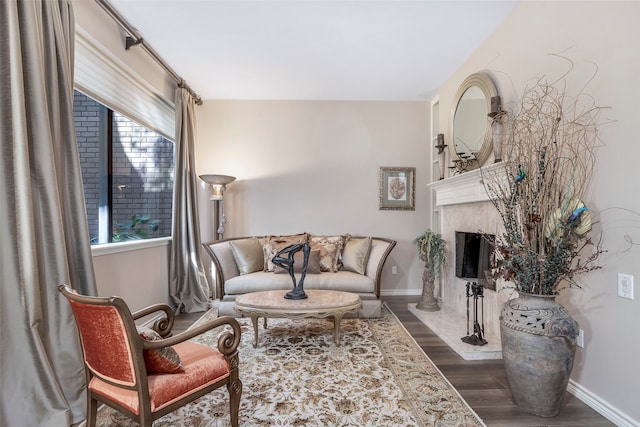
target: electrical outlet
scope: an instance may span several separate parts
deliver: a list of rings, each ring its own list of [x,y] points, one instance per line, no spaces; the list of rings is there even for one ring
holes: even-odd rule
[[[618,273],[618,296],[622,298],[633,300],[634,298],[634,276],[626,274]]]
[[[391,273],[392,275],[396,275],[397,273],[397,266],[392,266],[391,269]]]
[[[581,348],[584,348],[584,331],[581,329],[580,328],[576,341],[577,346]]]

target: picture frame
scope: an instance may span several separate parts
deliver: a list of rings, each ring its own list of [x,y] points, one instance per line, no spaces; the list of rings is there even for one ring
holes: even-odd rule
[[[415,167],[380,167],[379,176],[379,210],[415,210]]]

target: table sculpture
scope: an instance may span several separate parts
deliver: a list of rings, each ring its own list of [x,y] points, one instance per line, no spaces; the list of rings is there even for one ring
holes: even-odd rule
[[[307,297],[303,288],[310,252],[310,247],[308,243],[300,243],[288,246],[276,253],[272,260],[273,263],[281,267],[287,271],[291,278],[293,283],[293,290],[284,295],[286,299],[306,299]],[[294,274],[294,254],[303,249],[303,261],[300,280],[296,284],[296,278]]]

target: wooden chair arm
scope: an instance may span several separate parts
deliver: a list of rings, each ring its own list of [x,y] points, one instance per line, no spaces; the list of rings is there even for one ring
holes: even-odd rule
[[[156,319],[153,324],[153,329],[163,337],[166,337],[170,335],[174,324],[175,316],[173,310],[166,304],[155,304],[132,313],[133,320],[135,320],[156,312],[164,312],[167,316]]]
[[[165,339],[154,341],[149,341],[143,340],[143,349],[152,349],[175,345],[193,338],[217,327],[225,325],[231,326],[232,331],[227,330],[220,334],[218,341],[218,350],[227,357],[236,352],[240,343],[241,333],[240,325],[236,319],[230,316],[222,316],[215,319],[213,319],[195,327],[171,337]]]

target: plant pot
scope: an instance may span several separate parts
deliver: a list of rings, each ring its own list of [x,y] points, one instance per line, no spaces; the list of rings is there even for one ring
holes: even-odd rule
[[[570,316],[562,305],[556,302],[554,296],[534,295],[519,292],[519,297],[505,302],[500,317],[500,326],[504,364],[514,403],[526,412],[541,417],[551,417],[557,415],[569,380],[573,364],[579,327],[578,323]]]
[[[422,278],[423,284],[422,296],[421,300],[417,303],[416,308],[423,311],[436,311],[440,310],[437,300],[434,295],[435,283],[435,277],[432,270],[427,263],[424,269]]]

